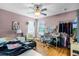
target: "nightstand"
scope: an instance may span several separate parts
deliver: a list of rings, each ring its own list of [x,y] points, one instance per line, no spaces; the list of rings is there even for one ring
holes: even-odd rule
[[[71,56],[79,56],[79,43],[75,42],[73,43],[71,43]]]

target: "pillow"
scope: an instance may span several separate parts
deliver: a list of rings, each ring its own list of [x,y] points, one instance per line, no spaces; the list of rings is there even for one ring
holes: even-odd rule
[[[26,42],[25,37],[17,37],[16,39],[22,42]]]
[[[20,45],[22,44],[16,43],[14,44],[7,44],[7,48],[10,49],[14,49],[22,46]]]
[[[14,41],[18,41],[15,37],[14,39],[7,41],[9,42]]]
[[[7,39],[5,38],[0,38],[0,44],[8,41],[5,40]]]

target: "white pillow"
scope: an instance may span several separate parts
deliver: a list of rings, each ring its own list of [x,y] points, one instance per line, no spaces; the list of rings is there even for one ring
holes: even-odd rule
[[[8,42],[6,40],[6,38],[0,38],[0,43]]]
[[[25,37],[17,37],[18,40],[22,42],[26,42],[25,39]]]

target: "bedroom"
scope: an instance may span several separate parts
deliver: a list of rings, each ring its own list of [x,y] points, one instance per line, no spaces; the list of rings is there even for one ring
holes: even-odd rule
[[[79,5],[78,3],[35,3],[37,4],[31,3],[3,3],[1,4],[0,2],[0,46],[1,52],[0,50],[1,54],[0,55],[12,55],[10,56],[14,55],[14,56],[19,54],[20,57],[20,54],[24,56],[32,56],[30,55],[35,56],[70,56],[79,51],[75,51],[73,52],[74,49],[77,48],[75,44],[72,43],[73,39],[74,40],[78,42],[79,42],[79,40],[76,39],[77,35],[77,22],[79,22],[78,19],[79,12],[78,8],[79,9],[78,5]],[[24,50],[20,52],[19,53],[17,48],[19,48],[19,50],[23,49]],[[16,51],[16,53],[12,53],[10,49],[12,49],[12,51]],[[75,48],[72,47],[75,45]],[[9,49],[6,49],[7,48]],[[29,51],[26,51],[27,50]],[[24,53],[25,52],[27,53]]]

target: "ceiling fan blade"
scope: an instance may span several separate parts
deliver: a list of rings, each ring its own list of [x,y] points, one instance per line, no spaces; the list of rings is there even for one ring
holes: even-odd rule
[[[47,16],[47,14],[43,13],[40,14]]]
[[[46,8],[42,9],[40,10],[42,11],[46,11],[48,9]]]
[[[33,7],[29,7],[27,8],[34,9],[34,7]]]

